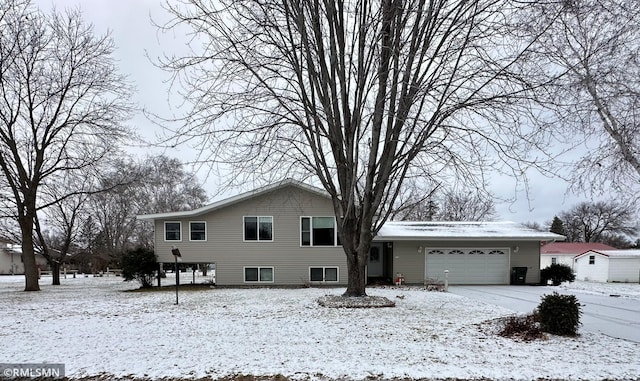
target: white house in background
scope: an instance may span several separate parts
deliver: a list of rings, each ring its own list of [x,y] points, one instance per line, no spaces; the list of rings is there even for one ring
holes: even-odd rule
[[[540,269],[544,269],[552,264],[564,264],[574,269],[574,257],[587,251],[593,250],[597,251],[608,250],[616,250],[616,248],[600,243],[568,242],[551,242],[546,244],[542,245],[540,253]]]
[[[24,265],[22,259],[21,252],[20,248],[14,248],[14,246],[8,243],[0,242],[0,275],[13,275],[24,274]]]
[[[216,284],[228,286],[249,285],[287,285],[320,284],[343,285],[347,283],[347,265],[345,255],[338,238],[332,200],[324,190],[291,179],[270,185],[190,211],[171,212],[137,216],[141,219],[153,221],[155,228],[155,252],[160,263],[174,263],[172,249],[179,249],[183,263],[200,264],[216,264]],[[551,232],[539,232],[511,222],[387,222],[373,240],[367,268],[368,283],[391,283],[398,273],[403,275],[406,283],[421,284],[427,279],[442,279],[448,269],[450,284],[510,284],[513,268],[518,268],[521,275],[518,280],[523,283],[539,283],[540,242],[565,239]]]
[[[633,283],[640,282],[640,250],[590,250],[575,257],[575,265],[574,270],[576,274],[576,279],[585,281],[608,282],[624,282]]]

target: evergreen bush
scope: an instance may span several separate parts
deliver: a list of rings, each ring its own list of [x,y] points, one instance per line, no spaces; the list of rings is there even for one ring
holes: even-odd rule
[[[541,329],[546,332],[553,334],[565,336],[576,336],[580,324],[580,318],[582,313],[580,304],[577,298],[573,295],[561,295],[556,292],[552,294],[543,296],[542,301],[537,308],[536,313],[540,323]]]
[[[548,280],[551,280],[553,285],[557,286],[566,281],[571,282],[575,281],[575,275],[572,270],[568,265],[562,264],[553,264],[541,270],[541,280],[542,284],[547,284]]]
[[[127,251],[122,257],[122,274],[125,281],[137,280],[140,284],[142,288],[148,288],[152,287],[152,283],[157,269],[157,260],[154,251],[146,248],[139,248]]]

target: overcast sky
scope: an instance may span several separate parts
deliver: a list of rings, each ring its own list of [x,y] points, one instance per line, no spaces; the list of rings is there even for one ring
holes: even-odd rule
[[[137,89],[133,99],[140,107],[165,116],[177,106],[177,97],[173,97],[171,106],[168,102],[168,74],[153,65],[146,56],[157,57],[166,52],[176,52],[185,49],[185,36],[160,33],[150,19],[161,23],[169,18],[158,0],[34,0],[35,5],[46,11],[53,5],[59,10],[70,7],[81,7],[85,21],[92,23],[97,34],[103,34],[110,31],[116,47],[115,55],[122,73],[126,74]],[[533,221],[544,223],[551,220],[554,215],[571,207],[581,199],[566,195],[567,184],[558,179],[549,179],[535,173],[530,173],[529,200],[522,189],[516,192],[514,180],[507,178],[496,180],[491,184],[492,193],[506,199],[518,198],[514,203],[496,203],[498,219],[522,222]],[[139,133],[148,139],[153,140],[160,129],[149,121],[140,113],[132,119],[131,123]],[[182,159],[195,157],[188,147],[178,147],[164,152],[168,155]],[[210,179],[206,184],[209,194],[215,193],[216,183]]]

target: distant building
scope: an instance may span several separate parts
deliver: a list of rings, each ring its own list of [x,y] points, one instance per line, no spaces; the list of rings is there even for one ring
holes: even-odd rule
[[[585,281],[606,282],[613,282],[636,283],[640,282],[640,250],[591,250],[574,257],[575,265],[576,279]]]
[[[13,275],[24,274],[24,265],[22,259],[22,255],[20,248],[5,242],[0,242],[0,275]]]
[[[0,242],[0,275],[23,275],[25,271],[22,256],[22,251],[21,246],[4,242]],[[36,263],[39,268],[44,269],[47,267],[47,260],[41,255],[36,253]]]
[[[567,242],[552,242],[546,244],[541,247],[540,269],[546,268],[552,264],[563,264],[569,266],[574,270],[574,257],[587,251],[592,250],[616,250],[616,248],[600,243]]]

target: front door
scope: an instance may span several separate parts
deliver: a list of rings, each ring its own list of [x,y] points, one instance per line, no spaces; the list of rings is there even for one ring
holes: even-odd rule
[[[383,277],[384,275],[384,271],[383,248],[382,243],[373,243],[371,247],[370,252],[368,266],[368,278]]]

